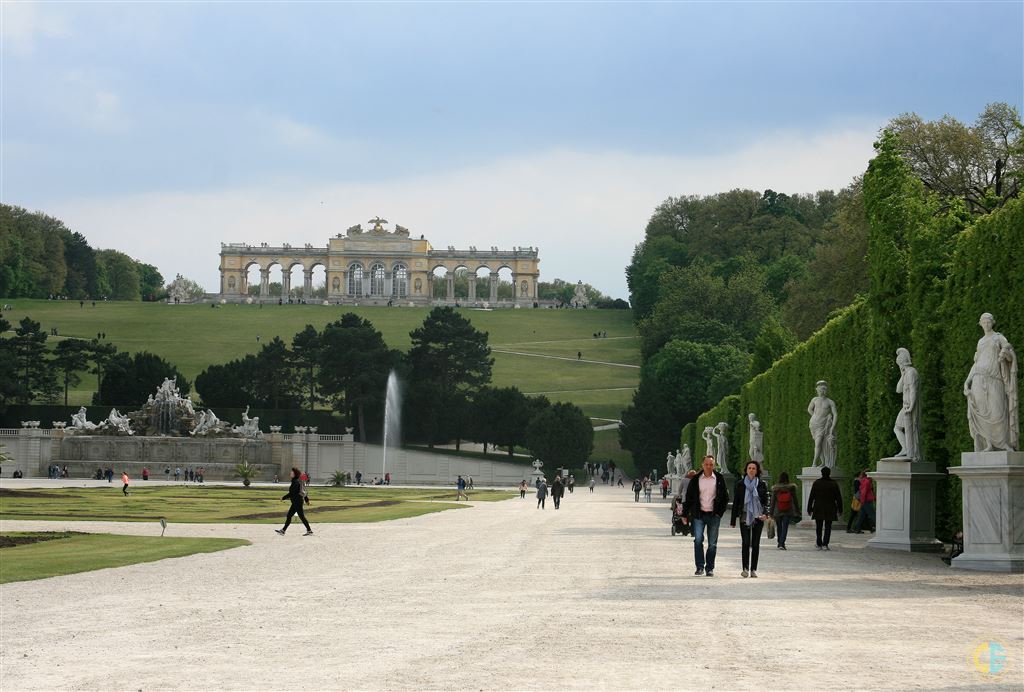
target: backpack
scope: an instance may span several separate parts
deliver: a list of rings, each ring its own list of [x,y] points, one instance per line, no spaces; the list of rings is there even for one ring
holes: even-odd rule
[[[791,492],[785,488],[777,492],[776,497],[776,508],[780,511],[789,511],[793,509],[793,500]]]

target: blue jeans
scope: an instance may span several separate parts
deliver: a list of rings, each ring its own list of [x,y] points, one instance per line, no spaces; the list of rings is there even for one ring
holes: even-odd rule
[[[714,569],[717,544],[721,518],[712,512],[705,512],[701,511],[693,520],[695,567],[709,571]],[[708,544],[706,554],[704,548],[704,532],[706,527]]]
[[[855,531],[859,530],[866,516],[870,517],[872,527],[874,527],[875,519],[875,501],[868,501],[863,504],[855,522],[853,530]]]
[[[787,514],[788,515],[780,515],[776,521],[777,529],[777,542],[779,546],[784,546],[786,542],[791,516]]]

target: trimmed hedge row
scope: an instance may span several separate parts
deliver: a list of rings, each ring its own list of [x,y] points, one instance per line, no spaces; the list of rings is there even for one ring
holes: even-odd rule
[[[764,432],[765,466],[775,478],[782,470],[794,477],[811,459],[813,444],[808,428],[807,404],[815,396],[814,383],[821,378],[829,382],[829,396],[837,403],[837,466],[847,474],[874,467],[877,459],[899,450],[892,428],[900,405],[894,390],[899,374],[894,358],[897,345],[909,348],[921,376],[922,452],[940,471],[959,464],[959,453],[972,449],[962,388],[982,332],[977,323],[983,311],[994,314],[997,328],[1016,348],[1019,364],[1024,358],[1024,201],[1016,199],[966,228],[969,219],[956,204],[942,214],[932,213],[911,228],[894,231],[889,249],[898,245],[908,258],[902,277],[891,257],[871,289],[887,295],[882,299],[857,301],[765,372],[743,386],[739,397],[728,397],[682,430],[681,442],[689,442],[696,458],[703,454],[702,427],[724,420],[730,424],[731,464],[734,472],[746,454],[748,439],[747,412],[756,412]],[[940,484],[936,507],[939,537],[949,538],[962,524],[959,480],[951,476]],[[906,321],[896,291],[901,285],[906,293]],[[893,219],[908,219],[907,209],[890,210]]]

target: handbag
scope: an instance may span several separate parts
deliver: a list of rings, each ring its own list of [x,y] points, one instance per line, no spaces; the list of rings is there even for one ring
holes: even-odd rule
[[[851,508],[855,513],[861,509],[861,502],[858,498],[854,497],[851,502]]]
[[[767,539],[773,539],[776,534],[775,526],[775,522],[773,518],[769,517],[766,521],[767,527]]]

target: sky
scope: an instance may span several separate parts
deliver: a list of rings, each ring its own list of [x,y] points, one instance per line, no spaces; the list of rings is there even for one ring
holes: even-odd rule
[[[610,296],[628,298],[624,270],[654,208],[669,196],[711,194],[736,188],[802,193],[841,188],[866,169],[879,128],[907,111],[932,120],[947,114],[971,123],[988,103],[1002,101],[1021,108],[1024,97],[1024,2],[447,3],[34,3],[1,1],[0,22],[0,201],[56,216],[98,248],[115,248],[158,267],[168,280],[179,273],[217,290],[220,242],[325,245],[327,238],[378,215],[426,236],[436,248],[539,246],[542,279],[584,280]]]

